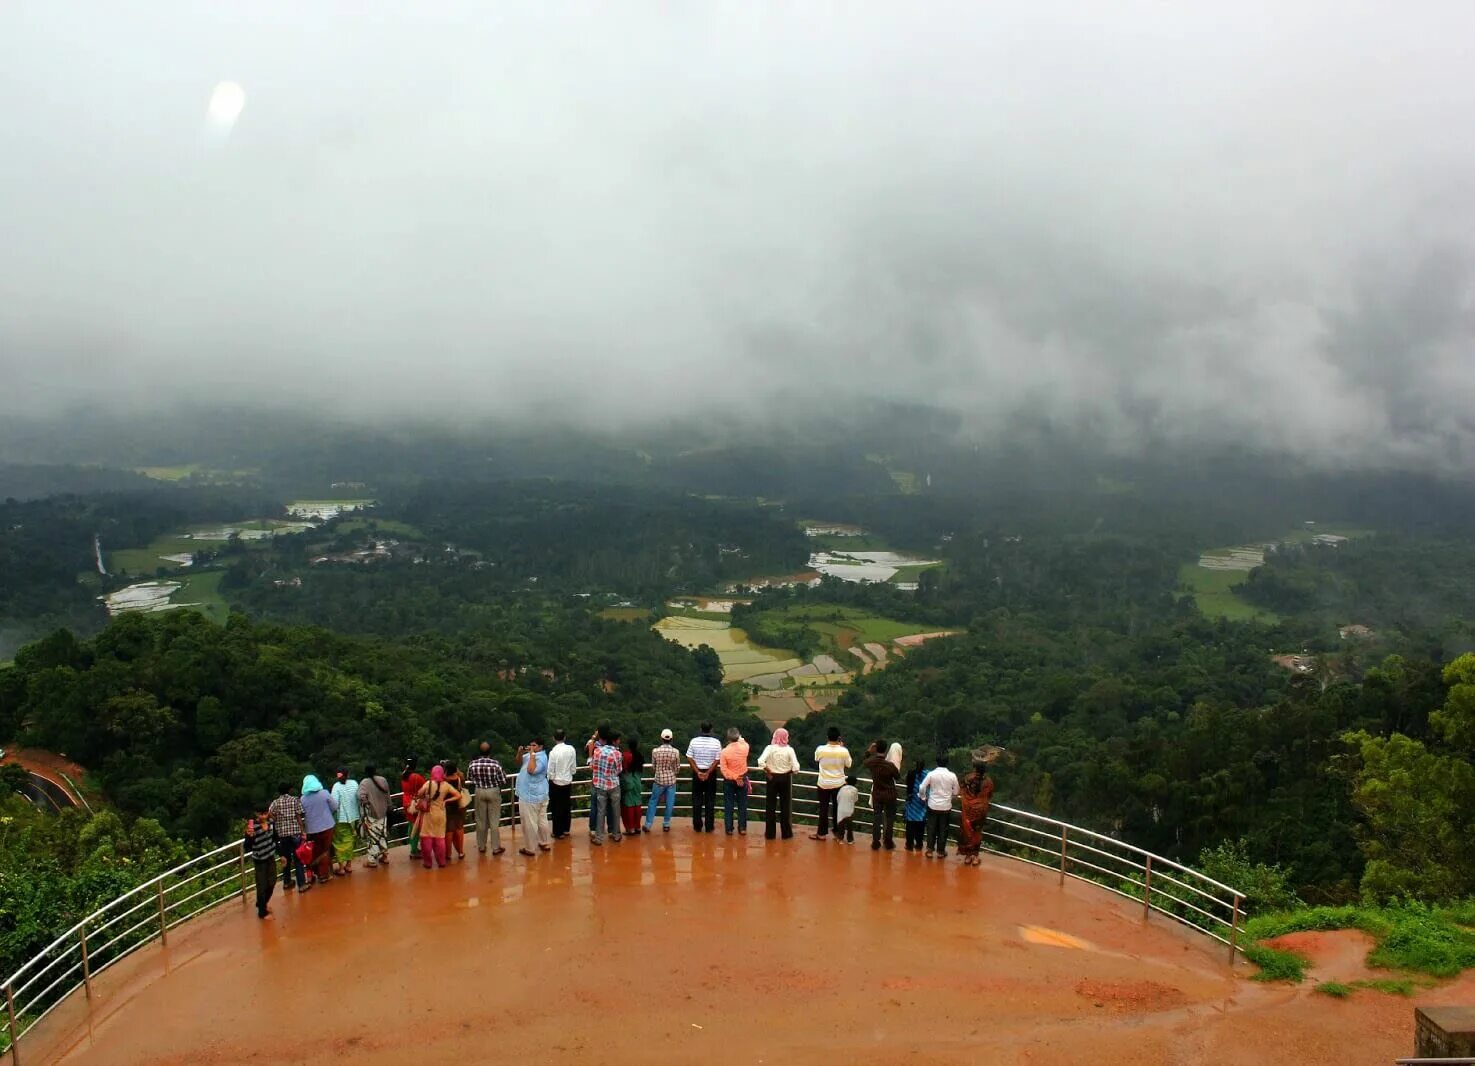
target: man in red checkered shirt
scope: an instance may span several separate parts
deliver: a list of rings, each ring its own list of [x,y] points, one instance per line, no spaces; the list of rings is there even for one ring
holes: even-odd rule
[[[600,727],[596,746],[590,757],[592,779],[591,801],[593,812],[591,831],[591,844],[603,845],[603,822],[607,821],[612,842],[621,842],[620,799],[620,775],[623,769],[623,756],[618,745],[619,733],[606,725]]]

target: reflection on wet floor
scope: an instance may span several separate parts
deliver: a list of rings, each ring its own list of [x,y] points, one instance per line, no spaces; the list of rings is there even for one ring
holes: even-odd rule
[[[986,1061],[1003,1047],[1036,1046],[1050,1058],[1052,1031],[1090,1019],[1099,1040],[1100,1010],[1143,1013],[1224,999],[1233,984],[1217,948],[1172,922],[1142,921],[1140,909],[1100,890],[992,856],[978,869],[800,839],[768,843],[760,835],[694,834],[688,825],[593,848],[582,829],[537,857],[477,855],[432,872],[401,860],[310,894],[277,896],[270,922],[259,923],[245,903],[172,931],[167,951],[146,951],[103,975],[89,1011],[84,1000],[48,1019],[31,1060],[114,1063],[168,1061],[238,1062],[245,1057],[254,1022],[267,1015],[282,1032],[317,1032],[327,1050],[352,1048],[374,1062],[393,1058],[408,1048],[390,1020],[408,1008],[431,1056],[482,1061],[484,1035],[515,1017],[527,1042],[612,1063],[650,1062],[649,1036],[659,1034],[666,1057],[724,1060],[724,1051],[742,1046],[745,1060],[822,1056],[812,1029],[820,1001],[826,1024],[854,1042],[846,1061],[876,1061],[884,1049],[910,1048],[924,1061]],[[481,959],[490,953],[494,965],[476,968],[474,1004],[455,996],[416,998],[410,977],[384,959]],[[357,996],[389,1004],[382,1033],[353,1012],[334,1014],[334,980],[303,983],[303,973],[353,973]],[[615,1018],[638,1002],[641,1025],[601,1030],[597,1040],[569,1029],[572,1015]],[[922,1015],[968,1019],[963,1028],[917,1036]],[[642,999],[634,974],[657,974],[660,995]],[[193,957],[186,980],[172,971]]]
[[[1020,936],[1027,942],[1042,945],[1073,949],[1095,951],[1095,947],[1085,940],[1057,930],[1037,926],[1028,925],[1019,927]]]

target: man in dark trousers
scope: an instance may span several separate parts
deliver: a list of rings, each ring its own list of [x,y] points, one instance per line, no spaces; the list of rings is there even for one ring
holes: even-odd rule
[[[717,769],[722,750],[721,742],[712,734],[712,726],[709,721],[701,724],[701,734],[690,741],[686,756],[692,771],[692,807],[694,832],[713,832],[715,828],[715,800],[717,784]]]
[[[899,771],[886,757],[887,742],[883,739],[877,739],[868,748],[863,765],[872,776],[872,850],[895,850],[893,830],[898,797],[897,790]]]

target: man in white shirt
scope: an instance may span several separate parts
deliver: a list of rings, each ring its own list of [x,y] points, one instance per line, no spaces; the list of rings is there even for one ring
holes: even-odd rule
[[[827,840],[832,812],[836,810],[837,800],[840,789],[845,785],[848,772],[852,764],[851,756],[841,739],[841,731],[836,726],[828,729],[828,742],[816,749],[815,758],[819,770],[818,779],[819,814],[818,831],[810,838],[816,840]]]
[[[554,841],[569,836],[571,824],[572,785],[577,766],[577,756],[575,748],[566,742],[565,730],[559,729],[554,734],[556,743],[548,753],[549,802],[551,826]]]
[[[957,776],[947,768],[947,758],[944,753],[937,757],[937,767],[927,774],[919,786],[919,793],[927,805],[925,836],[926,857],[946,858],[946,849],[952,809],[954,800],[959,795],[960,785]]]
[[[690,741],[685,755],[692,770],[692,807],[694,832],[713,832],[715,828],[715,800],[717,781],[717,769],[722,750],[721,742],[712,734],[712,723],[704,722],[701,726],[701,734]]]

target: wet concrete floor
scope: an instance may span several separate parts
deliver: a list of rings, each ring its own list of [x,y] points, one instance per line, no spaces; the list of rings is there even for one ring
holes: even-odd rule
[[[22,1042],[24,1061],[111,1064],[355,1061],[682,1061],[977,1062],[1204,1063],[1389,1061],[1409,1043],[1389,1013],[1379,1032],[1356,1035],[1353,1015],[1330,1013],[1300,990],[1265,988],[1230,972],[1224,947],[1103,890],[993,855],[979,869],[856,845],[693,834],[688,825],[595,848],[580,829],[545,856],[470,856],[443,870],[425,871],[400,848],[387,869],[366,869],[300,896],[278,892],[268,921],[236,902],[172,932],[167,947],[150,946],[99,978],[91,1005],[78,993]]]

